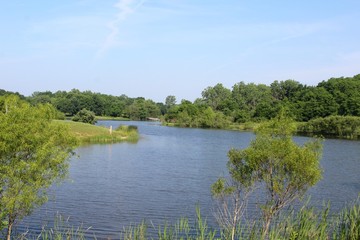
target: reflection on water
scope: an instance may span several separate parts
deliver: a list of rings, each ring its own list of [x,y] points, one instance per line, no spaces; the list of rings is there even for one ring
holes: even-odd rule
[[[121,143],[110,145],[90,145],[76,149],[79,157],[71,160],[70,173],[70,180],[50,190],[57,197],[50,201],[25,220],[20,229],[26,228],[39,230],[47,221],[51,227],[55,214],[59,213],[66,217],[70,216],[70,223],[77,225],[82,223],[85,228],[91,226],[91,231],[96,232],[99,239],[107,237],[118,238],[123,226],[138,223],[144,219],[151,221],[154,225],[179,218],[183,216],[194,217],[196,204],[200,204],[203,214],[207,217],[209,224],[214,224],[212,213],[212,201],[210,191],[211,184],[219,177],[227,174],[227,153],[230,148],[246,148],[254,135],[248,132],[175,128],[161,126],[157,123],[147,122],[124,122],[100,121],[100,125],[112,126],[116,128],[118,124],[137,125],[142,138],[136,144],[130,143]],[[333,208],[338,209],[342,207],[345,202],[355,199],[360,191],[360,141],[332,140],[325,140],[324,145],[324,152],[321,164],[324,169],[324,176],[317,186],[310,190],[314,204],[321,205],[322,201],[331,201]],[[306,137],[297,137],[296,141],[300,143],[306,141]]]

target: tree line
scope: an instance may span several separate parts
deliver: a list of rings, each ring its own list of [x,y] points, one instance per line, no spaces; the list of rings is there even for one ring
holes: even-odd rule
[[[134,120],[146,120],[150,117],[163,118],[165,122],[187,127],[201,127],[222,128],[226,125],[233,123],[242,123],[250,121],[260,121],[273,118],[283,107],[288,108],[294,120],[301,122],[307,122],[313,119],[339,115],[344,116],[360,116],[360,74],[353,77],[332,78],[321,82],[316,86],[308,86],[293,80],[275,81],[269,85],[241,82],[234,84],[231,89],[225,87],[220,83],[206,88],[201,92],[201,97],[192,102],[183,98],[178,104],[175,96],[169,95],[163,103],[157,103],[152,100],[141,97],[131,98],[125,95],[115,96],[87,91],[82,92],[76,89],[69,91],[58,91],[54,93],[49,91],[41,92],[34,92],[30,97],[19,96],[29,101],[32,105],[50,103],[67,116],[73,116],[81,110],[86,109],[93,112],[98,116],[124,117]],[[0,89],[0,96],[10,93]]]
[[[131,98],[125,95],[115,96],[87,91],[81,91],[73,88],[71,91],[58,91],[54,93],[50,91],[38,92],[34,92],[31,96],[27,97],[23,96],[18,93],[11,92],[0,89],[0,96],[13,94],[17,95],[21,98],[26,100],[34,106],[48,103],[52,104],[56,109],[65,114],[65,116],[74,116],[82,110],[85,109],[94,112],[96,116],[124,117],[134,120],[145,120],[149,117],[157,117],[161,115],[162,104],[153,101],[142,97],[135,98]]]
[[[172,109],[166,119],[174,122],[186,120],[185,115],[190,117],[204,111],[209,106],[213,112],[220,112],[224,118],[231,122],[242,123],[249,121],[259,121],[273,118],[279,111],[283,107],[289,109],[294,120],[301,122],[306,122],[312,119],[337,115],[346,116],[360,116],[360,74],[353,77],[343,78],[332,78],[327,81],[322,81],[316,86],[306,86],[294,80],[275,81],[268,86],[264,84],[246,84],[243,82],[236,83],[231,89],[226,88],[220,83],[212,87],[207,87],[202,93],[202,97],[195,100],[193,106],[189,107],[189,102],[181,102],[177,109]]]

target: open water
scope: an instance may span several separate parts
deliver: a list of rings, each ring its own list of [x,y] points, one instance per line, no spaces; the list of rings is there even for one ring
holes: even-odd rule
[[[195,207],[199,205],[204,216],[210,225],[215,225],[213,214],[213,202],[210,191],[211,184],[219,177],[227,175],[227,152],[232,148],[246,148],[254,137],[252,132],[246,132],[165,127],[155,122],[132,122],[100,121],[99,125],[111,126],[115,129],[119,124],[130,125],[137,125],[141,136],[140,140],[136,143],[122,143],[102,145],[91,145],[78,148],[76,152],[78,156],[73,158],[70,165],[70,180],[51,188],[52,199],[19,224],[18,230],[40,231],[43,225],[53,226],[53,222],[57,214],[61,214],[68,223],[76,227],[81,225],[83,229],[92,228],[85,233],[96,234],[97,239],[118,239],[124,227],[146,220],[150,224],[158,225],[166,221],[173,222],[181,217],[195,218]],[[328,139],[324,141],[324,150],[321,162],[324,171],[323,178],[318,184],[309,191],[313,205],[321,206],[324,201],[331,201],[331,208],[335,211],[342,208],[346,202],[356,199],[360,191],[360,141],[355,141]],[[309,138],[296,136],[295,140],[301,144]],[[249,203],[249,209],[255,208],[254,204]]]

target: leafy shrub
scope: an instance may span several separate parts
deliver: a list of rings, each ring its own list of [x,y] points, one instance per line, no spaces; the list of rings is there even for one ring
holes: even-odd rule
[[[360,137],[360,117],[348,116],[331,116],[324,118],[319,118],[311,120],[309,122],[302,124],[298,126],[298,132],[303,133],[310,135],[320,135],[338,137],[340,138],[357,139]]]
[[[76,122],[81,122],[85,123],[94,124],[96,123],[95,117],[95,113],[84,108],[84,109],[81,110],[71,119]]]

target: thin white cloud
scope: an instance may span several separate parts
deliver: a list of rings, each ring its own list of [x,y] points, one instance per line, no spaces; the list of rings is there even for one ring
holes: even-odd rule
[[[114,6],[114,7],[119,10],[114,20],[109,22],[107,26],[110,30],[110,32],[107,36],[97,53],[97,57],[103,56],[109,49],[118,45],[119,45],[119,39],[118,41],[119,31],[119,25],[128,18],[128,16],[135,12],[145,1],[145,0],[138,1],[134,0],[119,0]]]

